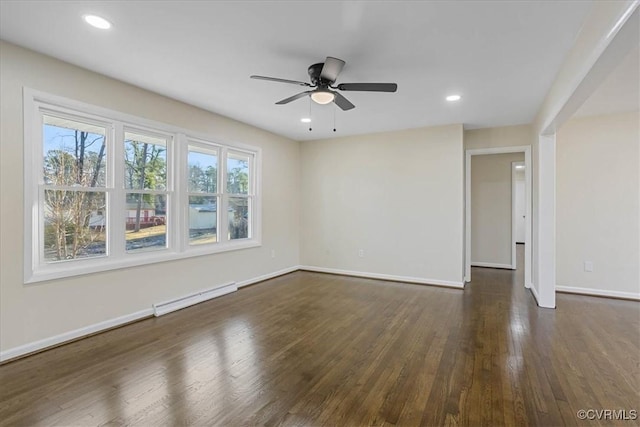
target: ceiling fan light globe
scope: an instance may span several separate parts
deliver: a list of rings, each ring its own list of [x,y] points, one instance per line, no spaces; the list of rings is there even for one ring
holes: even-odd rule
[[[316,91],[311,94],[311,97],[313,101],[319,104],[324,105],[333,102],[335,96],[333,93],[326,91]]]

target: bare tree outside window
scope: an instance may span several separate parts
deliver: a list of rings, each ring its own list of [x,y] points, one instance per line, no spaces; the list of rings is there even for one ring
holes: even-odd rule
[[[250,180],[249,171],[249,156],[241,154],[229,153],[227,160],[227,187],[229,210],[229,240],[249,238],[250,231],[249,228],[250,221],[249,214],[249,202],[250,204],[249,189]]]
[[[128,191],[126,198],[126,242],[127,250],[131,251],[162,248],[166,247],[166,218],[167,160],[166,140],[146,135],[125,132],[125,187]]]
[[[106,255],[106,224],[102,214],[106,208],[104,187],[106,178],[106,147],[105,128],[72,120],[45,116],[43,127],[43,149],[44,219],[44,251],[47,262]]]

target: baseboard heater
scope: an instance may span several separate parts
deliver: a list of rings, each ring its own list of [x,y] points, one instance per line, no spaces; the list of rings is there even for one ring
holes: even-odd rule
[[[176,299],[156,304],[153,304],[153,310],[156,317],[175,311],[224,295],[237,291],[238,288],[235,282],[231,282],[224,285],[212,289],[204,290]]]

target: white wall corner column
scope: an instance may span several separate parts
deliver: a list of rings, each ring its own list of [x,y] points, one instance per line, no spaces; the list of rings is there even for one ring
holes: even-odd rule
[[[539,305],[546,308],[555,308],[556,268],[555,210],[556,154],[555,133],[578,109],[633,46],[637,46],[637,37],[640,19],[638,10],[640,0],[622,0],[624,1],[595,2],[591,12],[583,24],[582,28],[564,61],[534,120],[534,191],[533,280],[531,289]]]
[[[536,231],[537,235],[537,244],[534,249],[536,253],[534,258],[538,261],[535,265],[537,281],[534,286],[534,294],[540,307],[549,308],[555,308],[556,304],[555,298],[556,276],[556,238],[555,231],[556,217],[555,212],[556,194],[556,140],[555,133],[550,135],[539,135],[536,163],[538,164],[536,182],[538,191],[537,204],[535,210],[538,226]]]

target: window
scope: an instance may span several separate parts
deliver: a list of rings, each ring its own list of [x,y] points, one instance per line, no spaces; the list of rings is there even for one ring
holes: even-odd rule
[[[250,237],[250,207],[252,194],[250,170],[251,156],[248,154],[231,151],[227,153],[226,164],[227,185],[225,195],[225,197],[228,202],[229,227],[228,236],[229,240],[240,239],[246,239]]]
[[[218,149],[204,145],[196,145],[192,140],[188,152],[188,168],[187,172],[188,198],[188,232],[190,245],[203,245],[217,242],[218,207],[220,205],[220,195],[218,191]]]
[[[140,132],[124,131],[124,186],[126,190],[125,213],[125,225],[126,249],[127,253],[167,248],[167,204],[168,200],[167,181],[167,149],[171,138],[152,136]]]
[[[25,91],[25,283],[251,247],[260,246],[259,160],[260,151],[254,147],[222,144],[185,130],[26,89]]]
[[[107,160],[106,156],[107,132],[108,125],[92,123],[89,120],[43,112],[42,117],[42,169],[40,190],[42,223],[42,247],[38,248],[44,261],[53,262],[75,259],[100,257],[107,255],[106,235],[107,229],[103,213],[106,206]]]

